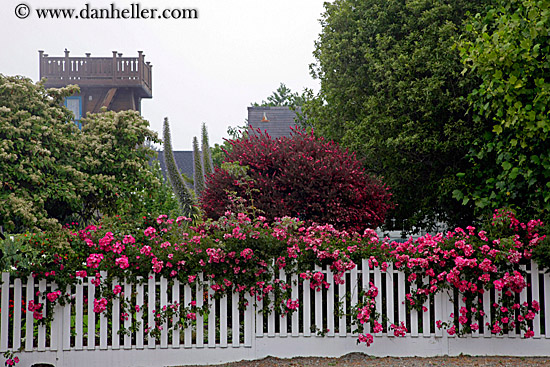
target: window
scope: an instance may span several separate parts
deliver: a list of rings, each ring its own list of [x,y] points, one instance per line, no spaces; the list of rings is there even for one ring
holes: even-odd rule
[[[65,102],[65,106],[73,113],[74,117],[74,121],[80,129],[81,125],[80,121],[82,117],[82,100],[80,96],[74,96],[72,97],[66,97]]]

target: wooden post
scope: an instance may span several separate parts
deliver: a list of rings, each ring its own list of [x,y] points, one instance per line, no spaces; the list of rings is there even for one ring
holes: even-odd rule
[[[69,52],[66,48],[65,50],[64,69],[64,73],[66,81],[70,80],[69,79],[70,65],[69,55]]]
[[[146,62],[146,63],[148,67],[147,74],[148,72],[148,79],[147,77],[148,85],[149,88],[152,92],[152,64],[151,66],[150,62]]]
[[[39,50],[39,78],[40,80],[43,76],[44,72],[43,60],[44,56],[44,52],[43,50]],[[0,235],[1,237],[2,230],[0,226]]]
[[[91,58],[90,60],[91,53],[87,53],[85,54],[86,56],[85,71],[87,76],[89,76],[90,75],[92,71],[91,64]]]
[[[116,59],[117,53],[117,51],[112,51],[113,56],[112,61],[112,80],[115,81],[116,79],[116,75],[117,63]]]
[[[137,67],[138,73],[138,79],[141,85],[143,78],[144,69],[143,65],[144,57],[143,51],[138,51],[138,63]]]

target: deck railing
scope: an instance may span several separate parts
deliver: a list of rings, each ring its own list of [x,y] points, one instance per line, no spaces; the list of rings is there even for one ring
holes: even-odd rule
[[[279,279],[292,282],[292,299],[299,299],[299,310],[291,314],[267,313],[263,301],[257,302],[249,295],[235,293],[216,300],[207,281],[204,286],[173,283],[152,274],[145,282],[138,284],[113,282],[113,286],[120,284],[124,295],[114,302],[108,311],[97,314],[93,311],[96,288],[92,278],[65,290],[75,298],[73,304],[55,305],[53,321],[45,325],[38,325],[31,312],[24,310],[29,301],[42,303],[45,309],[52,306],[43,295],[58,288],[41,280],[36,284],[31,276],[26,282],[2,273],[0,332],[0,352],[22,349],[18,355],[22,366],[30,366],[35,363],[49,363],[55,366],[97,366],[101,363],[111,366],[148,366],[222,363],[247,359],[259,359],[270,355],[283,358],[302,356],[339,356],[352,352],[362,352],[376,356],[427,356],[468,354],[477,355],[550,356],[550,275],[540,272],[534,262],[525,269],[530,287],[519,294],[519,302],[538,300],[542,309],[530,323],[534,336],[528,340],[514,327],[498,337],[485,328],[462,337],[451,335],[436,326],[436,320],[448,320],[450,315],[462,306],[461,299],[451,292],[438,293],[425,301],[426,312],[409,311],[401,301],[412,287],[404,273],[393,269],[391,263],[386,272],[369,267],[368,261],[364,260],[356,268],[346,273],[345,284],[335,284],[332,272],[328,269],[314,268],[324,273],[329,287],[318,291],[310,288],[310,281],[280,272]],[[381,314],[379,321],[385,325],[385,331],[374,335],[374,343],[369,347],[357,343],[357,334],[369,332],[369,324],[356,326],[349,315],[357,304],[360,290],[368,288],[371,281],[379,290],[375,306]],[[188,306],[193,300],[198,308],[208,303],[209,313],[202,315],[198,313],[191,326],[184,329],[171,329],[173,320],[165,320],[159,335],[151,338],[145,330],[156,324],[153,311],[176,302]],[[483,324],[492,321],[491,302],[499,295],[497,290],[484,293],[479,307],[484,309]],[[404,322],[409,332],[403,337],[395,337],[388,325]],[[133,308],[138,305],[140,310],[127,316],[122,314],[121,302],[126,302]],[[247,301],[249,305],[244,311],[238,304]],[[122,328],[129,329],[127,333],[118,333]]]
[[[113,51],[112,57],[92,57],[88,52],[85,57],[69,57],[69,51],[65,50],[65,57],[52,57],[46,54],[39,50],[40,78],[47,78],[47,85],[55,86],[71,84],[78,84],[82,86],[142,86],[146,92],[151,92],[152,88],[152,65],[148,62],[144,62],[144,55],[142,51],[138,51],[138,57],[122,57],[122,54]]]

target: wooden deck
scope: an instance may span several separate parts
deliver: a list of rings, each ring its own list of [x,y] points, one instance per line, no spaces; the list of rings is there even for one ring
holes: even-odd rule
[[[152,98],[152,65],[144,60],[144,54],[138,50],[138,57],[122,57],[122,54],[113,51],[112,57],[92,57],[88,52],[85,57],[69,57],[69,51],[65,50],[65,57],[52,57],[39,50],[40,79],[47,78],[45,87],[60,87],[72,84],[77,84],[82,87],[134,87],[141,98]]]

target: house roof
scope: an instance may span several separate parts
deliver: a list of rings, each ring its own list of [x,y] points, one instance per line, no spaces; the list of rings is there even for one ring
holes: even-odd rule
[[[175,161],[180,173],[185,174],[187,177],[192,178],[194,177],[194,168],[193,151],[173,151]],[[158,158],[161,168],[163,175],[166,179],[166,166],[164,160],[164,151],[157,151]]]
[[[291,133],[291,127],[299,126],[299,123],[295,121],[297,116],[297,113],[286,106],[281,107],[248,107],[248,133],[253,135],[257,128],[265,132],[274,139],[285,136],[289,137]],[[296,111],[300,112],[300,108],[298,106]]]

